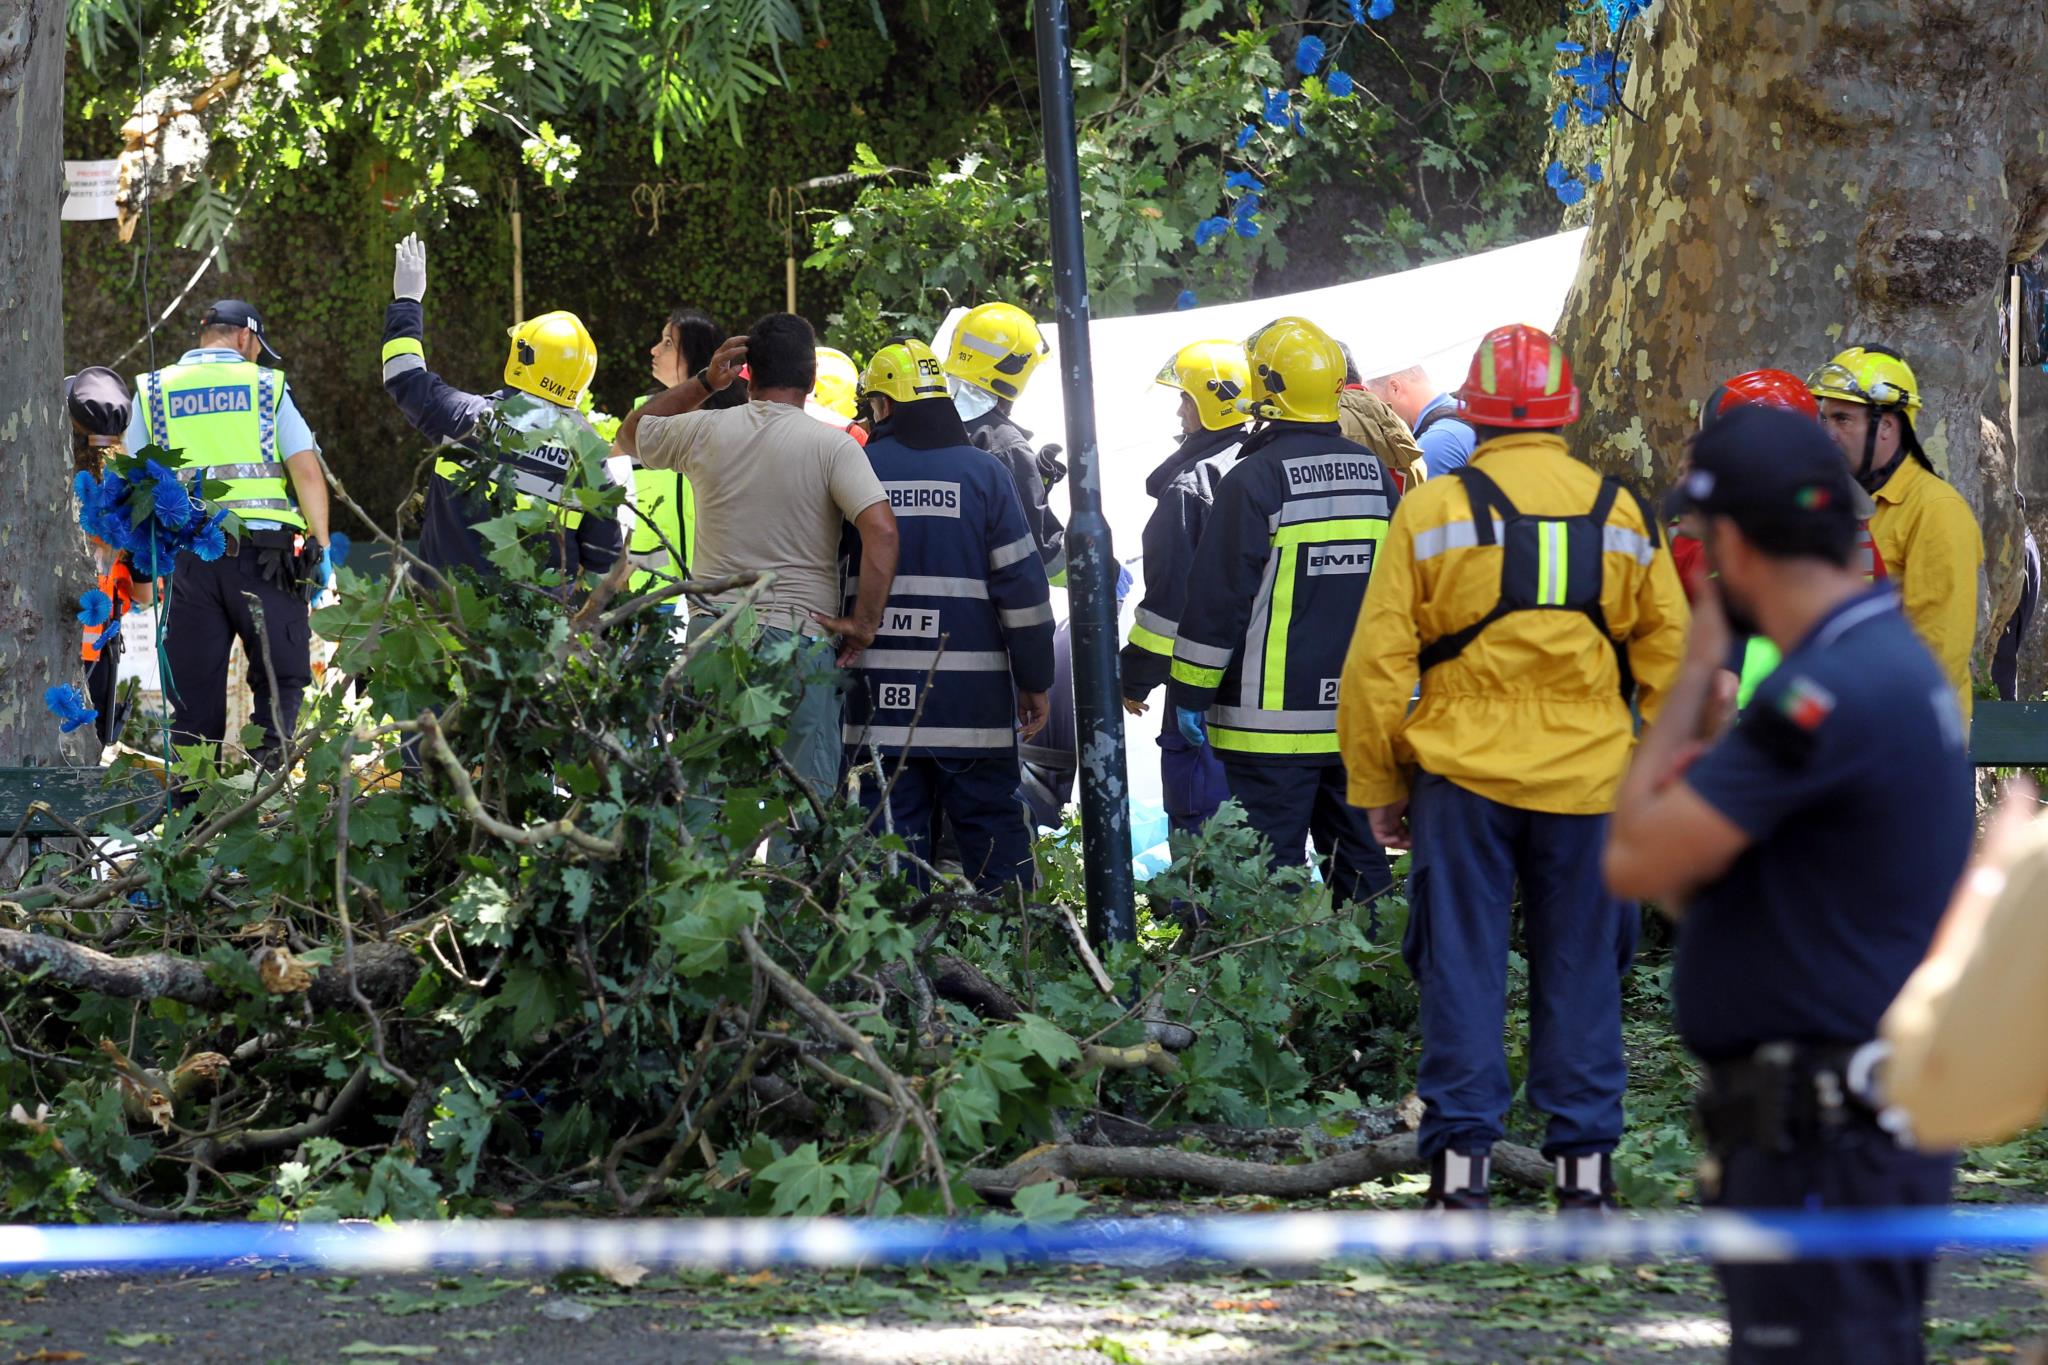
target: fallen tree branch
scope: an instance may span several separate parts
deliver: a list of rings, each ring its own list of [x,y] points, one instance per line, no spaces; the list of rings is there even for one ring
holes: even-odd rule
[[[1009,1022],[1017,1020],[1024,1012],[1019,1002],[978,968],[951,954],[939,953],[932,956],[929,980],[935,993],[943,999],[965,1005],[981,1018]]]
[[[428,753],[443,773],[468,817],[492,836],[509,843],[533,846],[564,840],[589,856],[609,860],[618,858],[625,848],[622,829],[604,837],[590,834],[566,817],[534,825],[517,826],[495,818],[484,808],[463,765],[447,742],[437,718],[427,709],[418,715],[418,732]]]
[[[738,937],[757,970],[786,1001],[812,1024],[865,1064],[884,1084],[891,1106],[917,1128],[923,1143],[926,1160],[937,1183],[945,1213],[950,1217],[957,1213],[943,1151],[931,1118],[921,1102],[912,1095],[900,1076],[883,1062],[870,1041],[764,950],[750,929],[741,928]]]
[[[71,988],[123,999],[170,1000],[204,1009],[227,1007],[231,996],[207,976],[205,962],[164,951],[121,957],[51,935],[0,928],[0,966],[24,977],[35,975]],[[376,1005],[387,1008],[403,999],[418,978],[419,960],[403,947],[390,944],[363,944],[357,948],[359,980]],[[353,1007],[342,969],[331,966],[318,969],[306,997],[314,1009],[322,1011]]]
[[[1213,1193],[1311,1199],[1390,1175],[1417,1172],[1425,1168],[1412,1133],[1387,1137],[1354,1150],[1303,1164],[1260,1163],[1172,1149],[1086,1146],[1067,1144],[1037,1148],[998,1170],[965,1170],[960,1177],[983,1197],[1008,1198],[1025,1185],[1051,1179],[1174,1183],[1197,1187]],[[1555,1178],[1551,1163],[1534,1150],[1515,1144],[1497,1143],[1493,1150],[1493,1169],[1505,1178],[1525,1187],[1548,1190]]]

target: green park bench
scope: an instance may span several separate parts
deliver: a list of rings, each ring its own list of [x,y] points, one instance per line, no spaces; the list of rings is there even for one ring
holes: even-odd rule
[[[40,852],[44,839],[77,836],[81,830],[96,835],[109,820],[125,826],[158,816],[164,807],[165,791],[156,781],[131,775],[115,778],[105,768],[0,767],[0,842],[10,847],[17,841],[26,841],[31,855]]]
[[[1981,700],[1975,702],[1970,738],[1971,760],[1976,767],[2048,767],[2048,702],[2006,702]]]

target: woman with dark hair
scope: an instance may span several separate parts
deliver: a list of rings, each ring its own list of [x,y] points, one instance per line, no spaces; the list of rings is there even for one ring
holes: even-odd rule
[[[122,645],[118,625],[131,605],[150,605],[153,597],[153,583],[132,575],[125,550],[119,552],[94,536],[87,539],[95,560],[96,590],[105,597],[105,617],[92,610],[82,613],[81,661],[85,668],[87,700],[98,712],[96,728],[102,746],[116,741],[114,700]],[[114,371],[101,367],[89,367],[65,380],[65,398],[70,420],[74,472],[102,478],[108,452],[121,453],[133,405],[127,386]]]
[[[673,311],[664,325],[659,339],[650,350],[650,373],[663,389],[673,387],[705,367],[718,347],[726,338],[726,333],[707,313],[694,307],[680,306]],[[748,387],[740,381],[711,396],[703,406],[707,409],[721,409],[737,406],[747,401]]]

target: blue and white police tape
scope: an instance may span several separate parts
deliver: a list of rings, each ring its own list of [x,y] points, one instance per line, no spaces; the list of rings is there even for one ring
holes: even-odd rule
[[[1920,1209],[1739,1214],[1725,1211],[1612,1218],[1505,1214],[1323,1213],[1086,1219],[1060,1224],[893,1219],[522,1220],[317,1224],[184,1224],[0,1226],[0,1275],[89,1270],[293,1267],[339,1273],[420,1272],[484,1267],[546,1271],[634,1264],[654,1269],[751,1269],[776,1266],[855,1267],[1004,1257],[1012,1261],[1154,1266],[1191,1258],[1264,1265],[1297,1265],[1368,1256],[1399,1260],[1541,1259],[1628,1260],[1687,1258],[1756,1263],[2027,1251],[2048,1246],[2048,1206],[1983,1210]]]

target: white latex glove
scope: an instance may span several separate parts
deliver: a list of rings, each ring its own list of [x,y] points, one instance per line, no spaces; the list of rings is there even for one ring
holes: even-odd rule
[[[417,234],[413,232],[396,245],[393,284],[393,295],[395,299],[419,301],[423,299],[427,281],[425,249]]]

